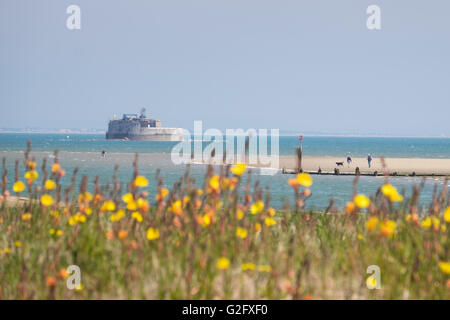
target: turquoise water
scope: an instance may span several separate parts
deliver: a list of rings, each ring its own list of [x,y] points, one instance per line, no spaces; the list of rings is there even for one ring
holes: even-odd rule
[[[44,156],[51,161],[52,151],[56,149],[61,150],[61,162],[68,175],[62,179],[63,186],[70,184],[71,173],[75,167],[79,167],[79,179],[83,175],[88,175],[90,188],[95,176],[99,175],[101,184],[110,181],[115,165],[119,165],[118,179],[122,182],[128,182],[132,174],[132,159],[135,152],[144,154],[139,162],[140,172],[150,178],[151,183],[148,189],[153,194],[156,188],[155,174],[159,168],[166,187],[171,187],[183,174],[186,167],[182,165],[174,166],[170,160],[170,151],[176,143],[166,142],[106,141],[103,135],[76,135],[46,134],[0,134],[0,156],[7,158],[8,179],[11,183],[14,179],[14,160],[23,158],[21,151],[25,150],[27,138],[31,140],[34,154],[39,164]],[[370,152],[376,156],[401,157],[450,158],[450,139],[440,138],[366,138],[344,137],[305,137],[303,148],[306,155],[318,155],[341,156],[349,152],[354,156],[364,156]],[[339,176],[314,176],[314,184],[311,188],[312,195],[307,204],[310,209],[322,209],[326,207],[332,197],[338,206],[342,206],[351,198],[353,177]],[[251,184],[257,181],[265,188],[269,188],[271,192],[271,204],[280,209],[286,201],[293,203],[292,191],[285,181],[292,176],[279,174],[271,176],[261,174],[258,169],[254,169]],[[383,184],[383,177],[361,177],[358,186],[358,191],[367,194],[375,193],[378,187]],[[441,187],[445,182],[428,178],[425,182],[419,203],[425,206],[430,202],[435,185]],[[391,183],[408,194],[412,192],[412,186],[421,183],[422,178],[391,178]],[[280,155],[293,155],[298,142],[297,137],[280,137]],[[196,178],[198,187],[202,185],[205,169],[204,165],[191,165],[191,175]],[[101,149],[108,152],[105,159],[100,156]],[[21,167],[21,177],[24,172]]]
[[[367,137],[313,137],[304,137],[303,150],[305,155],[330,156],[345,156],[349,151],[354,157],[365,156],[370,153],[375,157],[383,156],[388,157],[444,158],[450,158],[450,138],[389,138]],[[25,148],[27,139],[31,139],[34,151],[53,151],[57,149],[61,151],[84,152],[99,152],[103,150],[108,152],[133,153],[169,153],[178,142],[123,141],[106,140],[104,135],[94,134],[76,134],[67,136],[66,134],[0,134],[0,151],[19,151]],[[282,156],[295,154],[295,149],[298,145],[298,137],[292,136],[281,136],[279,142],[279,151]]]

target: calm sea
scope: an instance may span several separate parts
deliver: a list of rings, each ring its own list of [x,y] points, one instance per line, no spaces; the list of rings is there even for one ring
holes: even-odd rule
[[[97,174],[103,184],[111,180],[114,166],[119,164],[119,181],[128,182],[132,174],[131,154],[138,152],[150,154],[145,161],[140,162],[141,173],[149,177],[153,183],[149,187],[149,192],[154,192],[156,187],[153,177],[159,168],[164,179],[164,184],[169,187],[182,176],[185,170],[184,166],[176,166],[171,163],[169,155],[176,142],[106,141],[104,135],[84,134],[0,134],[0,156],[7,158],[8,180],[14,181],[14,160],[23,158],[20,152],[24,150],[28,139],[32,141],[32,147],[38,161],[45,157],[51,158],[51,153],[56,149],[65,152],[61,154],[61,161],[68,174],[63,180],[63,184],[70,184],[70,174],[76,166],[80,169],[80,175],[89,175],[91,184]],[[450,158],[450,138],[387,138],[353,137],[305,137],[303,143],[304,155],[345,156],[349,151],[354,157],[365,156],[370,153],[377,157],[381,156],[390,157]],[[337,205],[343,206],[352,194],[352,177],[314,176],[314,184],[311,188],[312,196],[308,202],[309,208],[324,209],[332,197]],[[289,176],[280,174],[269,176],[260,174],[259,170],[254,170],[252,183],[258,180],[261,185],[270,189],[272,206],[281,207],[285,201],[293,202],[292,192],[286,182]],[[361,177],[357,191],[369,194],[374,193],[383,182],[383,178],[375,177]],[[280,141],[280,155],[294,155],[299,138],[291,136],[281,136]],[[426,206],[431,198],[435,186],[441,187],[444,182],[430,178],[425,181],[425,185],[420,200],[422,205]],[[421,182],[421,178],[392,178],[391,183],[410,194],[413,185]],[[205,170],[204,165],[192,165],[191,172],[200,187]],[[104,149],[107,153],[106,158],[102,158],[100,153]]]

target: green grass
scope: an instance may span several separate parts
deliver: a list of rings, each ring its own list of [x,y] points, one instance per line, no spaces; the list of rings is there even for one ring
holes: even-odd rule
[[[215,190],[206,182],[202,195],[187,174],[176,184],[163,199],[155,200],[155,194],[148,195],[132,183],[121,185],[97,186],[90,201],[78,201],[77,194],[85,192],[86,180],[77,193],[70,187],[65,190],[60,185],[57,172],[48,174],[48,178],[57,182],[57,189],[46,192],[61,201],[45,208],[39,201],[43,189],[37,191],[38,180],[34,181],[28,190],[30,199],[19,204],[12,199],[0,203],[0,299],[273,299],[450,299],[450,275],[441,270],[439,263],[450,261],[449,223],[442,217],[449,204],[448,190],[441,190],[431,199],[429,212],[420,213],[420,221],[415,221],[405,218],[416,209],[414,198],[393,204],[381,193],[371,197],[371,206],[365,209],[356,209],[348,213],[331,207],[328,212],[307,212],[303,206],[308,198],[300,185],[297,195],[300,205],[275,212],[276,225],[266,226],[265,219],[271,216],[269,198],[259,186],[241,185],[240,178],[225,170],[219,177],[220,187]],[[63,271],[70,265],[78,265],[81,270],[82,290],[68,290]],[[371,265],[378,265],[381,271],[381,290],[369,290],[366,285],[366,268]],[[150,208],[143,207],[136,210],[127,210],[121,196],[129,191],[136,201],[140,198],[149,200]],[[388,220],[397,223],[391,235],[381,232],[380,223]],[[251,205],[258,201],[264,201],[264,210],[255,214],[251,214]],[[115,202],[116,210],[102,212],[101,207],[107,199]],[[159,230],[159,238],[150,241],[146,235],[149,227]],[[379,222],[374,230],[368,230],[366,223],[369,217],[377,217]],[[124,208],[125,216],[119,221],[111,222],[111,215]],[[421,224],[427,216],[435,217],[435,226],[425,227]],[[244,239],[236,236],[236,227],[244,228],[249,232]],[[216,263],[223,256],[231,263],[221,270]],[[131,217],[133,211],[139,211],[143,218],[142,223]],[[180,212],[171,209],[178,199],[183,203]],[[254,270],[242,270],[241,265],[249,262]],[[75,216],[84,216],[86,221],[73,222]],[[213,174],[209,167],[205,181],[210,181]],[[61,230],[63,235],[51,234],[50,229]],[[125,238],[119,240],[119,231],[128,232]],[[237,217],[238,208],[244,212],[242,220]],[[205,221],[204,214],[211,216],[209,226]],[[31,213],[31,220],[23,219],[25,213]],[[30,159],[26,158],[25,164],[30,171]],[[135,163],[134,173],[138,177],[138,169]],[[40,178],[47,170],[40,169]],[[227,181],[235,186],[227,188]]]

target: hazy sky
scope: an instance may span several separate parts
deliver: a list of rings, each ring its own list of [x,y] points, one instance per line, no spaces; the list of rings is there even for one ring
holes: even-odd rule
[[[402,135],[450,135],[450,0],[307,0],[120,0],[0,0],[0,127],[93,128],[105,129],[113,114],[134,113],[146,106],[149,115],[162,120],[163,125],[192,128],[194,120],[203,120],[206,128],[275,128],[300,132],[367,133]],[[382,30],[370,32],[366,26],[366,8],[372,4],[380,5]],[[71,3],[81,7],[81,30],[66,29],[67,8]]]

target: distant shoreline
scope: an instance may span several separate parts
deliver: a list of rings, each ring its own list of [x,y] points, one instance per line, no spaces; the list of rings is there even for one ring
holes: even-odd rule
[[[443,139],[450,139],[450,136],[442,135],[427,135],[423,136],[407,135],[394,135],[358,134],[334,134],[322,133],[324,134],[316,133],[310,134],[304,133],[300,133],[296,134],[292,133],[280,133],[279,137],[298,137],[302,134],[305,138],[310,137],[324,137],[347,138],[420,138]],[[106,130],[102,131],[95,132],[71,131],[66,132],[56,131],[19,131],[7,130],[3,131],[0,128],[0,134],[44,134],[77,135],[81,134],[90,135],[102,135],[106,134]]]

